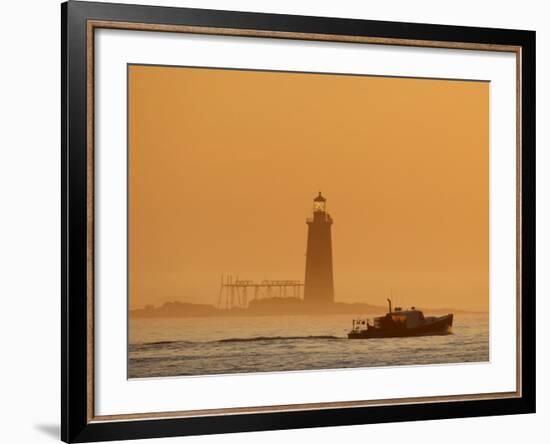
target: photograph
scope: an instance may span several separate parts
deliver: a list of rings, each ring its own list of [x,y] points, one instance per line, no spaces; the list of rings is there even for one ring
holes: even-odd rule
[[[128,63],[127,68],[127,142],[128,378],[146,378],[449,364],[489,362],[491,356],[489,332],[489,244],[490,186],[489,182],[490,82],[483,80],[364,75],[329,72],[305,72]]]
[[[379,2],[292,0],[34,0],[6,3],[2,27],[2,121],[0,163],[2,190],[0,293],[3,297],[2,442],[13,444],[132,442],[163,444],[339,444],[370,443],[521,444],[530,436],[548,436],[550,385],[544,379],[550,368],[550,323],[543,321],[550,294],[550,173],[550,69],[550,31],[545,2],[482,2],[447,5],[437,0]]]
[[[61,7],[62,158],[61,295],[61,437],[67,442],[173,437],[531,413],[536,410],[535,351],[535,32],[526,28],[477,27],[469,20],[403,21],[269,12],[69,1]]]

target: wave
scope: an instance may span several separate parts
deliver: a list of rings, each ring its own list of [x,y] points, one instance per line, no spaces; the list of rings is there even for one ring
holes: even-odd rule
[[[343,338],[331,335],[319,335],[315,336],[311,335],[309,336],[261,336],[245,338],[236,338],[222,339],[214,342],[218,342],[222,343],[229,342],[246,342],[259,341],[282,340],[316,340],[320,339],[325,340],[335,340]]]
[[[239,342],[248,342],[271,341],[300,340],[337,340],[345,338],[332,335],[311,335],[307,336],[265,336],[245,337],[227,338],[210,341],[160,341],[135,344],[129,344],[133,347],[148,346],[168,346],[175,345],[198,344],[228,343]]]

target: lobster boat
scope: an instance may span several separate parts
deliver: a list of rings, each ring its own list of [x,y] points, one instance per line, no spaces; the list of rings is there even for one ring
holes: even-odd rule
[[[412,307],[408,310],[404,310],[400,307],[396,307],[392,311],[392,304],[390,299],[388,299],[389,307],[388,313],[384,316],[375,317],[373,321],[369,319],[354,319],[352,322],[352,329],[348,334],[348,339],[390,338],[450,334],[453,320],[453,314],[448,314],[440,317],[430,316],[424,316],[423,312]]]

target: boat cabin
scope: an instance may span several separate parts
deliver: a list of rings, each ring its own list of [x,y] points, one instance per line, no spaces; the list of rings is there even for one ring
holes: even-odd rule
[[[425,319],[422,311],[417,310],[413,307],[409,310],[403,310],[397,306],[395,310],[387,314],[383,317],[375,318],[375,327],[377,322],[381,322],[383,320],[388,320],[388,317],[395,324],[401,324],[407,328],[413,328],[423,323]]]
[[[390,328],[414,328],[425,323],[426,319],[422,311],[416,310],[414,306],[408,310],[402,310],[401,307],[397,307],[393,310],[391,310],[384,316],[375,317],[373,321],[369,319],[354,319],[352,322],[352,329],[356,331],[361,330],[365,330],[369,328],[383,329]]]

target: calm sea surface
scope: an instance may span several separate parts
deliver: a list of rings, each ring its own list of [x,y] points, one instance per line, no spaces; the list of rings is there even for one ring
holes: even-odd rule
[[[129,378],[189,375],[195,375],[323,369],[472,362],[489,361],[489,340],[488,315],[461,314],[457,313],[453,322],[453,334],[442,336],[355,340],[348,340],[346,334],[351,327],[352,315],[238,317],[230,318],[136,319],[130,321]]]

